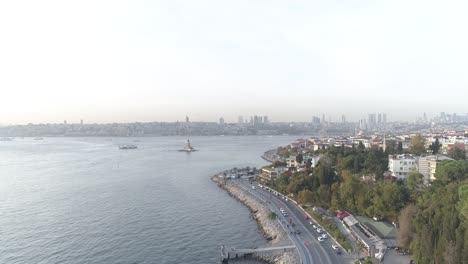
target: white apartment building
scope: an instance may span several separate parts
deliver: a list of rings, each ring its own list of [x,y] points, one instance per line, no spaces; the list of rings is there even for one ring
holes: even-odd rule
[[[418,162],[418,170],[424,177],[424,184],[428,184],[436,179],[435,174],[437,166],[441,161],[446,160],[453,160],[450,158],[445,156],[439,155],[430,155],[432,156],[428,156],[419,158]]]
[[[406,179],[411,171],[416,170],[417,168],[417,160],[413,155],[407,154],[402,154],[400,155],[390,155],[389,158],[389,163],[388,168],[391,173],[391,175],[399,179]]]

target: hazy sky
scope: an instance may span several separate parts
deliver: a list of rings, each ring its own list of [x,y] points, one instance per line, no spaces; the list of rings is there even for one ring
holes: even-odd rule
[[[304,1],[243,0],[229,1],[212,0],[162,1],[86,1],[25,1],[0,1],[0,124],[39,122],[77,122],[82,118],[87,122],[164,121],[183,120],[186,114],[193,120],[215,121],[223,115],[227,121],[235,121],[238,115],[269,115],[273,121],[309,121],[313,115],[331,114],[335,119],[344,113],[349,120],[365,117],[368,112],[387,112],[388,118],[412,120],[423,112],[435,114],[441,111],[468,113],[468,1],[393,0],[389,1],[312,0]]]

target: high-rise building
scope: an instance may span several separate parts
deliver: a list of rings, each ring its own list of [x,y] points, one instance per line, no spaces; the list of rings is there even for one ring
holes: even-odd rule
[[[269,122],[268,116],[264,116],[263,118],[263,122],[264,124],[268,124]]]
[[[80,120],[80,124],[82,127],[83,123],[83,119]]]
[[[223,117],[222,117],[220,118],[219,119],[219,123],[220,125],[224,125],[225,122]]]
[[[326,122],[325,115],[324,113],[322,116],[322,123],[325,123]]]
[[[185,119],[186,123],[187,123],[191,122],[190,121],[188,116],[187,115]]]
[[[387,118],[386,113],[383,113],[383,123],[385,124],[387,122]]]
[[[382,114],[380,113],[378,113],[377,122],[378,124],[382,123]]]
[[[67,125],[67,120],[64,120],[64,125]]]
[[[367,126],[366,119],[363,119],[359,120],[359,129],[364,130],[368,129],[367,128]]]
[[[342,123],[346,123],[346,118],[344,114],[342,116]]]
[[[243,124],[244,122],[243,116],[239,116],[238,119],[238,124]]]
[[[446,116],[445,112],[441,112],[440,115],[441,122],[442,121],[446,121]]]
[[[258,126],[261,122],[262,124],[262,117],[260,116],[255,115],[253,119],[253,125],[256,126]]]
[[[376,124],[376,114],[374,113],[370,114],[368,114],[368,119],[367,126],[368,124],[368,129],[372,129],[375,128]]]
[[[315,124],[319,124],[321,120],[320,119],[319,117],[313,116],[312,119],[312,123]]]

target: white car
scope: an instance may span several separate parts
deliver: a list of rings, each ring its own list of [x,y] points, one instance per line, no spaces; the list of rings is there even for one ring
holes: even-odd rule
[[[322,233],[322,230],[319,228],[318,228],[315,230],[319,233]]]
[[[313,225],[313,222],[311,221],[308,222],[310,223],[308,224]]]
[[[317,238],[319,242],[323,242],[324,240],[324,238],[323,238],[320,236]]]
[[[256,189],[255,186],[252,186],[252,189],[255,190]]]
[[[317,227],[314,223],[312,226],[315,230]]]
[[[338,250],[340,248],[338,246],[333,244],[332,247],[334,250]]]
[[[324,233],[323,235],[322,233],[322,238],[327,239],[328,237],[326,233]]]

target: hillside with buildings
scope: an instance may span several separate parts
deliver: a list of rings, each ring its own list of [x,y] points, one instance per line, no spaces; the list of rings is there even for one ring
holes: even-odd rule
[[[347,212],[339,217],[352,232],[369,254],[376,254],[386,248],[398,246],[407,249],[419,263],[464,263],[468,256],[468,229],[466,215],[466,205],[468,201],[465,191],[468,185],[468,165],[467,156],[468,138],[467,131],[448,131],[443,133],[409,134],[383,136],[376,134],[368,136],[307,138],[302,139],[277,149],[276,153],[280,158],[271,165],[263,168],[258,180],[264,184],[271,186],[280,192],[295,198],[303,204],[325,208],[330,212]],[[391,233],[392,225],[399,227],[397,231]],[[384,219],[385,225],[372,223]],[[446,248],[452,252],[447,255]]]

